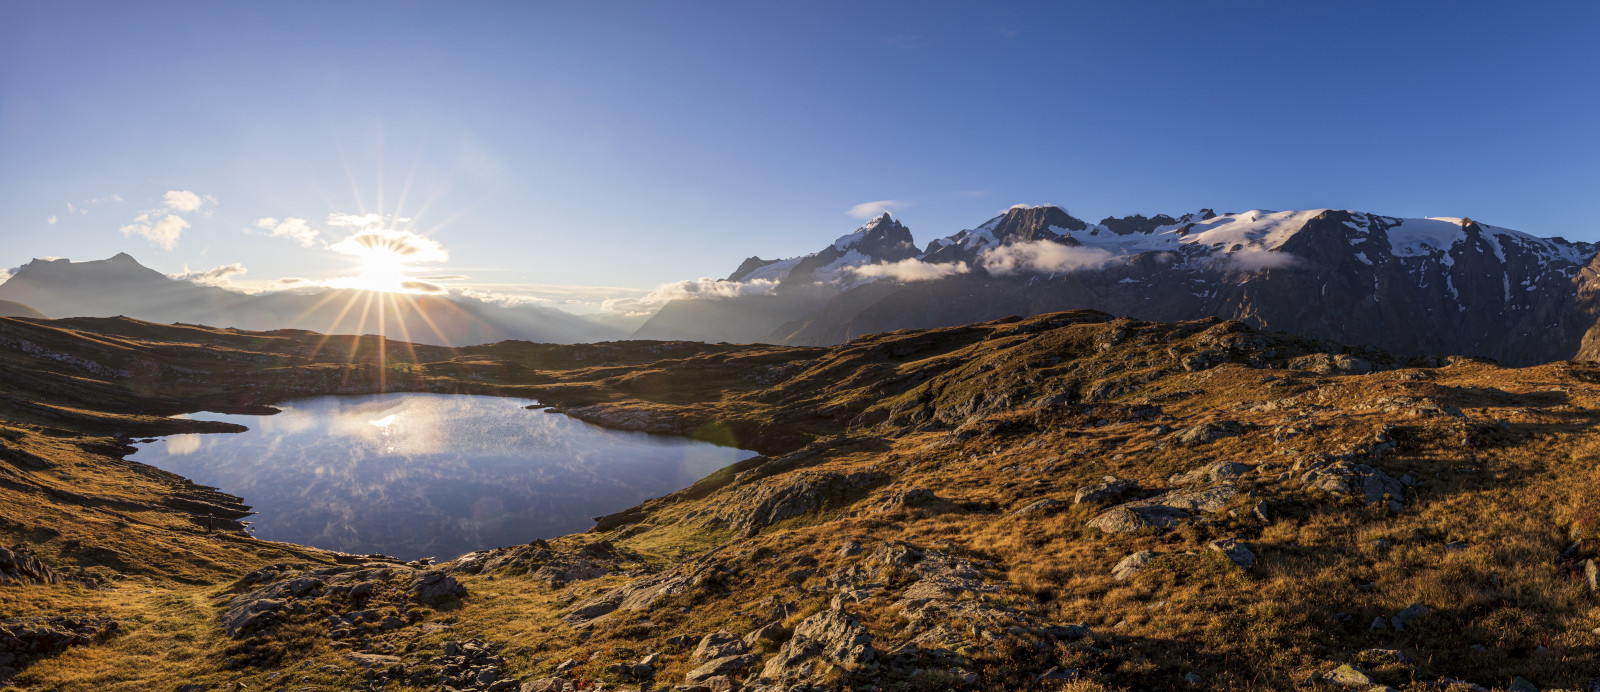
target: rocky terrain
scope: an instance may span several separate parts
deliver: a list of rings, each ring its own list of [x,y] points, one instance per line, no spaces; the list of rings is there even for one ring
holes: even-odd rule
[[[1565,360],[1515,370],[1470,357],[1399,356],[1212,319],[1161,324],[1078,310],[953,327],[871,334],[831,348],[641,341],[557,346],[516,342],[452,349],[294,331],[248,332],[112,319],[0,320],[0,677],[19,689],[520,690],[1282,690],[1590,690],[1600,688],[1600,365]],[[348,555],[249,538],[241,500],[124,459],[130,437],[226,428],[166,416],[194,410],[261,410],[291,396],[380,391],[425,391],[530,396],[595,424],[708,439],[761,452],[677,492],[603,518],[587,533],[491,548],[439,563]]]

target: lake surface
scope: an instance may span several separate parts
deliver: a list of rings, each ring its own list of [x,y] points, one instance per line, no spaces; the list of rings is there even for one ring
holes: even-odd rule
[[[686,439],[604,429],[561,415],[526,409],[532,400],[500,397],[411,393],[363,396],[330,396],[280,403],[281,413],[269,416],[198,414],[187,417],[238,423],[251,429],[241,434],[178,434],[140,445],[131,458],[239,496],[259,514],[251,518],[255,536],[359,554],[381,553],[408,559],[431,556],[447,559],[478,549],[516,544],[588,530],[595,518],[683,488],[730,463],[751,457],[756,453]]]

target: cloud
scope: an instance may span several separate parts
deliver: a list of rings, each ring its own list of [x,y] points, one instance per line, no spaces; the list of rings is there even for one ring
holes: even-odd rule
[[[89,204],[101,204],[113,202],[123,202],[124,200],[120,195],[114,194],[89,200]]]
[[[609,312],[624,312],[630,315],[651,311],[673,300],[686,299],[718,300],[745,296],[768,295],[775,291],[779,282],[767,280],[757,280],[746,282],[737,282],[703,277],[696,280],[686,280],[661,285],[642,296],[609,299],[602,302],[602,310]]]
[[[433,276],[423,276],[415,277],[419,280],[426,281],[445,281],[466,280],[471,278],[463,275],[435,275]]]
[[[46,220],[47,224],[52,225],[56,224],[59,218],[55,215],[51,215]]]
[[[328,246],[332,251],[355,256],[386,256],[399,258],[406,263],[448,261],[448,254],[438,242],[410,231],[390,230],[364,230]]]
[[[245,274],[248,270],[240,263],[233,263],[202,271],[190,271],[186,264],[183,273],[167,275],[175,280],[190,281],[197,284],[217,286],[229,285],[231,277]]]
[[[1118,256],[1103,249],[1068,246],[1052,240],[1039,240],[997,247],[985,252],[980,259],[983,267],[992,274],[1003,275],[1022,272],[1047,273],[1099,268],[1115,260]]]
[[[881,200],[856,204],[845,213],[853,217],[861,219],[868,219],[880,216],[884,213],[896,211],[910,206],[910,202],[899,200]]]
[[[218,201],[210,195],[202,196],[187,190],[168,190],[163,197],[163,207],[175,213],[191,213],[200,211],[206,203],[214,204]]]
[[[4,269],[0,269],[0,283],[4,282],[14,275],[17,270],[20,269],[21,266]]]
[[[404,218],[386,217],[382,214],[374,213],[354,214],[339,212],[329,213],[326,223],[331,226],[364,229],[374,229],[393,224],[411,222],[411,218]]]
[[[144,237],[165,250],[170,251],[175,247],[179,238],[184,230],[191,226],[187,221],[176,215],[167,215],[150,224],[150,214],[146,213],[140,215],[133,224],[123,226],[119,229],[125,236],[138,235]]]
[[[287,238],[292,240],[304,247],[314,247],[320,235],[319,231],[310,227],[305,219],[295,218],[286,218],[280,221],[274,218],[262,218],[255,222],[254,227],[266,231],[268,236]],[[245,230],[250,233],[250,228]]]
[[[428,293],[445,293],[446,289],[436,284],[423,281],[413,280],[401,282],[400,287],[405,290],[418,291]]]
[[[883,277],[905,282],[909,282],[940,279],[959,274],[965,274],[971,270],[965,262],[941,263],[926,263],[912,257],[898,262],[873,264],[849,269],[848,273],[857,277]]]
[[[1214,263],[1221,264],[1225,270],[1258,271],[1269,269],[1292,267],[1299,264],[1299,258],[1289,253],[1260,249],[1243,249],[1214,259]]]
[[[202,196],[190,191],[169,190],[163,195],[163,207],[141,211],[130,224],[120,227],[120,232],[126,236],[139,235],[168,251],[174,249],[183,231],[191,227],[189,222],[179,215],[201,211],[206,204],[216,204],[217,200],[210,195]],[[69,202],[68,211],[88,212],[73,207]],[[205,210],[203,214],[210,216],[210,210]],[[122,198],[113,195],[118,201]]]

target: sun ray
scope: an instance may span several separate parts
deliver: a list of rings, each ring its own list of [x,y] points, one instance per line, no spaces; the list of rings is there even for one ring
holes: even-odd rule
[[[351,293],[343,308],[324,330],[322,336],[312,354],[313,359],[318,354],[335,333],[338,326],[354,306],[359,297],[359,293]],[[329,301],[343,292],[339,290],[329,289]]]
[[[444,333],[416,300],[413,296],[407,295],[402,295],[401,297],[411,302],[417,315],[444,344],[445,348],[449,349],[453,355],[458,355],[457,348],[449,337]],[[445,300],[444,303],[452,308],[457,307]]]

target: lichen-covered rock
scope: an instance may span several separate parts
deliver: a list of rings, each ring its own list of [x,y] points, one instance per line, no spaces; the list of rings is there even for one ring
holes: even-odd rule
[[[1343,664],[1324,676],[1323,680],[1332,684],[1347,687],[1368,687],[1375,683],[1367,673],[1347,664]]]

